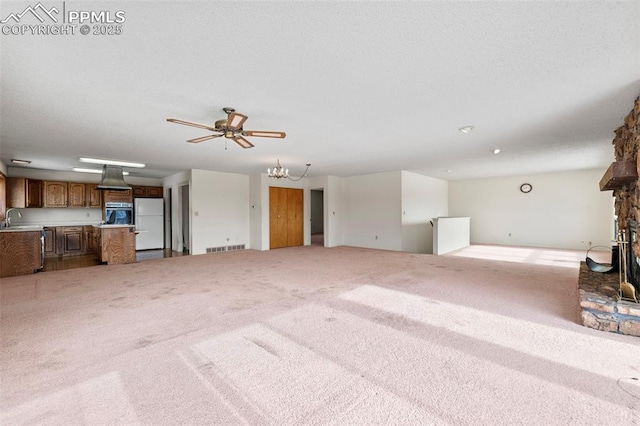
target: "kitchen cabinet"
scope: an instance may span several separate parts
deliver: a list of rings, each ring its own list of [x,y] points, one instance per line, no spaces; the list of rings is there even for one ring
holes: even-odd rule
[[[104,190],[102,195],[103,199],[103,204],[107,202],[124,202],[133,203],[132,190]]]
[[[135,227],[127,225],[117,226],[98,226],[94,227],[96,246],[96,252],[99,260],[108,264],[119,264],[134,263],[136,260],[135,243]]]
[[[149,186],[132,186],[133,198],[163,198],[163,187]]]
[[[94,253],[95,251],[94,230],[94,226],[83,226],[83,237],[84,249],[85,253]]]
[[[81,207],[86,207],[86,202],[85,183],[80,183],[68,182],[68,207],[74,208]]]
[[[43,182],[44,181],[24,178],[16,178],[10,177],[6,179],[6,194],[7,208],[39,208],[43,206]]]
[[[52,208],[59,207],[67,207],[68,203],[68,187],[67,182],[45,181],[44,184],[44,207],[48,207]]]
[[[98,189],[96,184],[88,183],[84,183],[68,182],[68,207],[73,208],[101,208],[102,204],[102,191]]]
[[[54,257],[58,256],[56,238],[56,227],[45,227],[44,230],[45,234],[44,249],[44,253],[45,257]]]
[[[66,226],[64,227],[59,227],[57,231],[59,233],[62,244],[62,256],[85,254],[83,239],[84,239],[83,226]]]
[[[85,194],[86,207],[93,208],[102,208],[102,190],[97,188],[97,184],[92,184],[88,183],[85,184],[86,196]]]
[[[0,232],[0,264],[0,277],[7,277],[31,274],[42,269],[42,260],[41,256],[42,244],[42,231],[6,231]]]

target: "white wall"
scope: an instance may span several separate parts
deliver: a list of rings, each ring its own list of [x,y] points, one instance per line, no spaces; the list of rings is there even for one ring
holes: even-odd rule
[[[343,226],[344,244],[351,246],[402,251],[402,210],[401,171],[348,177],[343,178],[343,199],[344,213]]]
[[[448,182],[443,180],[409,172],[402,170],[402,251],[416,253],[433,254],[433,229],[430,222],[431,219],[440,216],[446,216],[448,212]]]
[[[250,245],[249,231],[250,227],[249,215],[249,186],[250,180],[248,175],[235,174],[200,170],[191,170],[191,191],[190,195],[191,205],[191,254],[206,254],[206,248],[232,245],[245,244],[246,248]]]
[[[323,189],[323,217],[324,247],[335,247],[343,244],[342,224],[342,220],[344,208],[343,185],[344,179],[339,177],[331,176],[316,177],[307,178],[307,187],[311,189]]]
[[[0,162],[0,172],[6,176],[8,172],[7,167],[4,163]]]
[[[513,245],[573,249],[588,249],[588,244],[610,246],[613,238],[613,200],[611,191],[599,192],[599,182],[606,169],[593,169],[558,173],[449,182],[449,216],[469,216],[471,220],[471,243]],[[518,189],[522,183],[530,183],[534,189],[526,195]]]

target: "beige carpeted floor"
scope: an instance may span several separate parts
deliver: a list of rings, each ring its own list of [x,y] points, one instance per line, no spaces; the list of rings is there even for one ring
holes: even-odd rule
[[[4,279],[0,282],[1,358],[1,424],[87,424],[201,425],[206,424],[422,424],[640,425],[640,339],[588,329],[578,324],[577,268],[452,256],[439,257],[345,247],[331,248],[313,246],[260,252],[244,251],[153,260],[129,265],[100,266]]]

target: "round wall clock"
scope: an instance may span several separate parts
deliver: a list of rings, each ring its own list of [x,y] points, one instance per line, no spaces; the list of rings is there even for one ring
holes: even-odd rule
[[[528,183],[523,183],[520,187],[520,191],[524,193],[528,193],[531,192],[532,189],[532,185]]]

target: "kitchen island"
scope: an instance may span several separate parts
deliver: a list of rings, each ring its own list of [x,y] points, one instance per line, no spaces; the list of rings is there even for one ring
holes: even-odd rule
[[[121,264],[132,263],[136,262],[135,239],[136,234],[134,225],[119,225],[101,224],[99,225],[94,225],[94,247],[99,260],[108,264]]]
[[[43,267],[43,228],[40,226],[17,226],[0,230],[0,277],[7,277],[30,274],[40,271]]]

